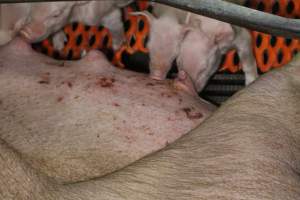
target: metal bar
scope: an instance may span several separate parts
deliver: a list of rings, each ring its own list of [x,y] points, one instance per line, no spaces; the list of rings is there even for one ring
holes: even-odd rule
[[[231,3],[221,0],[149,0],[151,1],[167,5],[209,17],[236,25],[255,30],[267,33],[278,36],[282,36],[292,38],[300,38],[300,20],[290,19],[269,14],[259,11]],[[14,3],[37,2],[62,1],[75,1],[73,0],[0,0],[0,3]]]
[[[221,0],[152,0],[155,2],[165,4],[170,6],[188,11],[216,19],[253,30],[271,34],[277,36],[282,36],[292,38],[300,38],[300,20],[286,18],[266,13],[231,3]]]
[[[78,0],[0,0],[0,4],[4,4],[19,3],[27,3],[42,2],[53,2],[68,1],[80,1]],[[82,0],[85,1],[92,1],[90,0]]]

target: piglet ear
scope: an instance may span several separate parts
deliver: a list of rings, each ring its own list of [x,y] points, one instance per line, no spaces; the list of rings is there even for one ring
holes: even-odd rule
[[[141,15],[145,16],[148,20],[151,25],[156,18],[149,12],[147,11],[143,11],[141,12],[132,12],[128,14],[131,15],[135,15],[133,16]]]
[[[223,46],[224,45],[230,41],[232,41],[234,38],[234,34],[235,34],[233,29],[231,25],[227,24],[229,25],[225,24],[228,26],[226,26],[221,30],[223,31],[219,31],[218,34],[215,35],[215,43],[219,45],[219,46]]]
[[[197,29],[201,29],[202,23],[201,25],[201,20],[200,20],[197,18],[192,20],[191,17],[192,19],[192,13],[190,12],[189,11],[186,15],[185,21],[184,24],[185,26],[192,27]]]
[[[19,19],[14,25],[14,30],[12,31],[16,32],[19,32],[23,27],[26,23],[27,21],[27,17],[26,17]]]
[[[181,35],[180,40],[181,41],[183,41],[185,37],[186,37],[189,32],[193,30],[193,28],[187,25],[183,25],[181,30],[180,37]]]

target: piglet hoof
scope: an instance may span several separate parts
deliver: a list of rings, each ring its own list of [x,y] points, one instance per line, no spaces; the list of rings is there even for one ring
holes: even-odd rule
[[[53,39],[53,45],[54,49],[59,50],[57,51],[61,51],[64,47],[64,43],[68,41],[67,40],[66,34],[62,31],[59,32],[54,35],[52,41]]]
[[[257,73],[256,75],[247,75],[246,73],[245,84],[247,86],[253,82],[258,78],[258,77]]]
[[[177,77],[174,81],[174,86],[176,89],[184,91],[193,96],[197,96],[198,98],[198,94],[190,77],[186,72],[181,70],[181,72],[180,70]]]
[[[163,78],[156,76],[151,76],[150,74],[150,78],[154,80],[160,81],[165,80]]]
[[[81,53],[81,58],[85,57],[87,55],[87,51],[85,50],[84,49]]]
[[[154,80],[161,81],[165,79],[165,78],[159,70],[155,71],[151,71],[149,77]]]
[[[247,79],[245,81],[245,85],[247,86],[252,83],[255,79],[249,79],[251,80]]]

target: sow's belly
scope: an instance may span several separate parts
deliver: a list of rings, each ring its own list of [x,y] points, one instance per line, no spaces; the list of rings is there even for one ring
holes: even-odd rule
[[[113,67],[100,52],[91,51],[86,57],[79,61],[58,61],[34,52],[25,42],[17,38],[7,46],[0,48],[0,89],[0,137],[19,152],[33,168],[61,182],[73,182],[80,181],[101,176],[121,168],[147,155],[160,149],[173,142],[196,127],[211,114],[215,107],[199,98],[191,96],[173,87],[172,81],[165,81],[159,82],[149,79],[146,75]]]

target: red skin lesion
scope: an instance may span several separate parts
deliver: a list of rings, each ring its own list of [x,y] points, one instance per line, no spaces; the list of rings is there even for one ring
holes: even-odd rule
[[[50,84],[50,74],[51,73],[47,72],[40,75],[40,80],[37,82],[40,84]]]
[[[69,88],[72,88],[73,87],[73,83],[69,81],[62,81],[61,83],[62,85],[66,84]]]
[[[96,85],[98,85],[105,88],[113,87],[115,82],[115,80],[116,79],[112,78],[100,77],[102,78],[97,78]]]
[[[179,98],[178,100],[180,105],[183,101],[182,98]]]
[[[147,83],[146,86],[154,86],[156,84],[151,83]]]
[[[182,109],[186,114],[187,118],[192,120],[195,119],[199,119],[203,117],[203,114],[199,112],[195,112],[191,111],[194,109],[190,108],[186,107],[188,108],[184,108]]]
[[[65,97],[60,96],[62,97],[58,97],[57,100],[57,102],[62,102],[64,98]]]
[[[113,103],[113,104],[115,107],[119,107],[121,106],[117,103]]]

